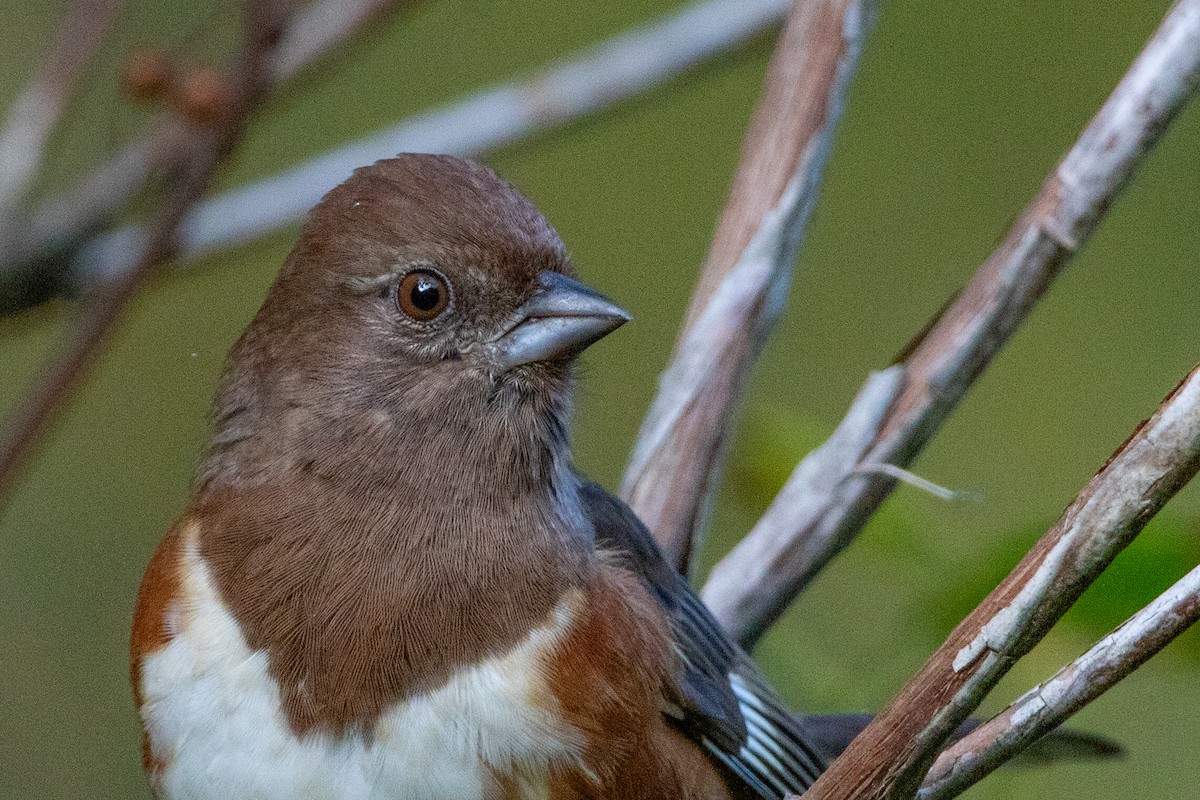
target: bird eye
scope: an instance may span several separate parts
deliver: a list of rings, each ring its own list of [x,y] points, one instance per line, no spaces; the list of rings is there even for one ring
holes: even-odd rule
[[[430,270],[418,269],[409,272],[402,277],[397,288],[397,303],[401,311],[413,320],[427,322],[437,318],[448,306],[451,298],[450,287],[442,276]]]

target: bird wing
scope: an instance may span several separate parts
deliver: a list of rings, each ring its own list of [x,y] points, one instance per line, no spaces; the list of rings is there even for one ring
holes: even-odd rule
[[[765,800],[803,793],[827,766],[818,742],[786,708],[746,653],[726,635],[712,615],[662,553],[646,527],[625,504],[594,483],[583,480],[581,499],[595,529],[597,548],[622,554],[625,566],[640,576],[667,612],[673,624],[677,649],[686,667],[680,685],[668,688],[666,710],[685,734],[702,744],[712,755]]]

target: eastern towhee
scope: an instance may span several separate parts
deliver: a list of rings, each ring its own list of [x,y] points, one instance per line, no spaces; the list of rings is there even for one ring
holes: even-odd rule
[[[315,207],[261,308],[228,357],[191,503],[155,553],[140,589],[132,636],[132,675],[144,732],[144,760],[157,796],[171,800],[368,800],[778,798],[812,784],[830,754],[805,722],[790,715],[743,651],[728,639],[628,507],[574,470],[568,439],[573,357],[629,319],[622,309],[574,279],[560,237],[530,202],[486,167],[445,156],[407,155],[358,170]]]

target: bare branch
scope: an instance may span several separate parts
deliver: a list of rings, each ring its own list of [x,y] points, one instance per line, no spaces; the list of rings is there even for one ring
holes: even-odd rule
[[[310,5],[296,15],[272,60],[270,71],[272,81],[279,83],[288,80],[342,46],[366,27],[378,23],[402,8],[413,6],[418,0],[321,0]]]
[[[1171,393],[1151,419],[1142,424],[1076,498],[1062,516],[1002,582],[953,632],[922,668],[805,795],[808,800],[878,800],[913,796],[945,741],[1017,660],[1028,652],[1165,503],[1200,469],[1200,371],[1198,367]]]
[[[124,208],[130,199],[145,187],[153,175],[163,170],[189,135],[186,127],[173,114],[163,113],[146,134],[125,145],[115,157],[82,180],[75,188],[42,204],[32,213],[26,238],[14,242],[0,267],[0,314],[17,312],[57,294],[84,289],[93,282],[75,275],[72,261],[54,256],[71,247]],[[268,69],[269,81],[278,86],[321,60],[364,28],[381,22],[388,13],[413,5],[416,0],[319,0],[297,16],[274,53]],[[120,242],[127,259],[129,236]],[[24,289],[32,282],[36,289]]]
[[[354,168],[400,152],[438,152],[464,156],[491,149],[580,117],[662,84],[680,73],[746,41],[781,19],[788,0],[704,0],[654,23],[624,33],[531,76],[497,86],[403,121],[394,127],[350,143],[262,181],[229,191],[198,206],[181,227],[181,255],[193,256],[244,243],[302,219],[324,193],[347,177]],[[132,228],[95,241],[80,252],[73,271],[82,282],[122,268],[111,256],[127,250],[126,243],[139,234]]]
[[[958,795],[1054,729],[1069,717],[1121,681],[1200,619],[1200,567],[1197,567],[1146,607],[1133,616],[1082,656],[1010,705],[1006,710],[945,750],[938,758],[918,794],[919,800],[947,800]]]
[[[68,245],[115,214],[138,192],[144,188],[152,175],[167,163],[189,134],[188,127],[173,114],[164,113],[149,133],[127,144],[108,162],[85,178],[69,193],[51,198],[36,209],[30,219],[31,241],[15,254],[14,262],[38,259]],[[12,270],[10,266],[0,265],[0,270]]]
[[[474,155],[575,119],[662,84],[676,75],[740,44],[779,21],[787,6],[787,0],[702,0],[650,25],[626,32],[524,79],[505,83],[401,122],[396,126],[355,141],[264,180],[228,192],[199,205],[180,227],[179,256],[186,258],[244,243],[300,220],[322,195],[358,166],[404,151]],[[14,266],[0,266],[0,314],[17,312],[54,294],[73,290],[129,266],[113,255],[128,252],[128,244],[141,235],[130,227],[88,244],[71,257],[37,273],[38,292],[19,292],[20,275],[55,251],[62,250],[124,204],[158,162],[148,149],[165,147],[171,132],[161,129],[128,147],[110,166],[99,171],[79,190],[50,203],[37,213],[31,227],[35,243]]]
[[[1000,244],[978,270],[972,280],[904,360],[904,385],[861,462],[909,465],[1020,324],[1070,257],[1084,244],[1124,186],[1194,91],[1200,76],[1200,0],[1180,0],[1090,124]],[[862,474],[854,464],[844,474],[811,486],[814,496],[791,499],[795,504],[826,510],[786,534],[794,554],[765,567],[757,560],[761,551],[782,549],[779,545],[762,543],[759,537],[780,535],[775,527],[762,526],[740,543],[712,573],[721,581],[703,592],[723,626],[749,647],[836,554],[845,548],[895,486],[895,480],[883,474]]]
[[[122,5],[122,0],[72,0],[65,13],[43,60],[28,83],[13,101],[0,136],[0,214],[9,215],[38,172],[47,142],[61,119],[76,86],[105,39]]]
[[[624,477],[621,492],[677,565],[686,570],[722,458],[724,445],[747,374],[786,299],[793,266],[817,192],[843,102],[877,3],[873,0],[814,0],[794,3],[768,71],[764,93],[750,125],[737,174],[672,362],[661,378],[659,392],[643,424],[636,447]]]
[[[815,526],[845,494],[851,493],[873,476],[854,472],[863,464],[879,428],[903,384],[903,368],[898,365],[871,375],[853,402],[848,414],[830,438],[801,461],[763,516],[732,554],[714,567],[701,595],[718,619],[743,640],[754,641],[765,631],[765,623],[776,619],[790,599],[792,577],[832,545],[827,530],[799,539],[796,532],[813,531]],[[742,588],[745,583],[753,585],[751,592]],[[743,622],[735,628],[731,621]]]
[[[266,89],[268,61],[286,22],[286,4],[267,0],[248,0],[243,46],[232,71],[230,104],[217,124],[207,128],[193,128],[167,162],[172,176],[143,246],[138,249],[132,268],[97,285],[86,299],[57,354],[51,360],[39,380],[9,418],[0,447],[0,497],[10,487],[26,455],[50,418],[64,403],[128,305],[154,269],[173,254],[177,227],[189,208],[207,189],[217,168],[242,136],[248,119]]]

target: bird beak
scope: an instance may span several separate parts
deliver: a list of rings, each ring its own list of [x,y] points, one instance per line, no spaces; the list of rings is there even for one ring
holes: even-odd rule
[[[533,362],[571,357],[631,319],[627,312],[599,293],[581,283],[556,272],[542,271],[539,276],[540,287],[536,294],[519,308],[512,324],[495,341],[501,363],[506,369]]]

